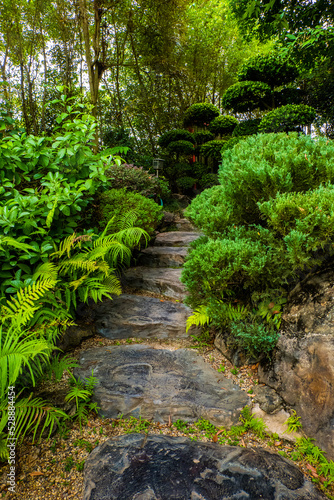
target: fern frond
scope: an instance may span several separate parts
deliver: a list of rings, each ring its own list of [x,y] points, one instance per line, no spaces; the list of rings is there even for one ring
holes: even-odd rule
[[[58,268],[60,274],[64,274],[73,272],[79,270],[88,273],[88,274],[95,271],[99,271],[103,273],[107,276],[109,271],[109,267],[108,263],[102,260],[99,261],[95,260],[90,260],[87,255],[81,253],[70,259],[61,262]]]
[[[211,319],[208,314],[207,306],[203,305],[202,305],[196,309],[191,316],[188,317],[186,323],[186,333],[193,325],[198,326],[203,326],[210,323]]]
[[[99,277],[87,279],[85,283],[78,289],[78,293],[81,301],[83,302],[87,302],[88,298],[92,298],[95,303],[102,300],[104,297],[112,299],[112,294],[117,295],[121,294],[121,287],[119,282],[116,277],[114,281],[109,277],[104,281],[102,283]]]
[[[39,398],[31,399],[31,395],[27,398],[17,399],[15,407],[15,435],[21,442],[28,432],[33,433],[32,441],[34,442],[38,432],[40,436],[39,441],[44,431],[48,427],[49,431],[47,438],[49,438],[55,425],[59,424],[60,419],[67,419],[68,415],[63,411],[54,407],[47,402]]]
[[[0,396],[4,394],[8,386],[14,385],[23,368],[26,367],[29,369],[33,383],[35,382],[31,366],[33,360],[38,356],[47,358],[52,347],[45,339],[38,339],[34,333],[24,336],[24,332],[22,332],[20,328],[11,326],[5,334],[1,325],[0,328]]]
[[[70,252],[74,245],[76,241],[77,237],[76,233],[73,233],[63,240],[59,245],[59,249],[55,252],[50,255],[50,257],[56,257],[60,258],[61,257],[66,253],[68,258],[70,258]]]
[[[57,194],[56,196],[53,205],[47,216],[46,221],[46,227],[49,228],[50,228],[53,220],[56,207],[57,207],[58,201],[59,196]]]
[[[33,316],[38,308],[35,304],[44,296],[46,292],[54,288],[56,281],[51,279],[44,280],[41,280],[18,290],[16,297],[12,297],[1,309],[1,318],[2,322],[9,319],[13,324],[20,325],[25,325]]]
[[[0,236],[0,249],[3,250],[3,246],[10,246],[19,250],[30,251],[35,249],[31,246],[31,245],[23,243],[20,239],[16,239],[12,237],[8,236]]]
[[[50,279],[56,281],[58,276],[58,269],[56,265],[51,262],[46,262],[38,266],[32,278],[34,281],[38,279],[39,278],[43,280],[48,279]]]

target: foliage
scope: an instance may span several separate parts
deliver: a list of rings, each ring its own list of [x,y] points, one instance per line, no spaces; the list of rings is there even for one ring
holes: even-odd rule
[[[303,97],[305,100],[305,92],[298,88],[290,87],[286,87],[279,90],[274,90],[274,101],[276,107],[283,106],[290,104],[301,104]]]
[[[69,391],[65,397],[65,401],[75,401],[76,407],[76,411],[75,416],[79,421],[80,429],[82,432],[82,423],[88,421],[88,416],[91,411],[98,411],[97,403],[92,403],[91,399],[93,395],[93,391],[94,387],[98,382],[97,378],[94,377],[92,371],[92,375],[88,378],[84,380],[77,379],[71,374],[71,383],[72,387]]]
[[[234,117],[229,115],[221,115],[212,120],[209,125],[209,131],[216,135],[214,136],[221,135],[230,135],[238,124],[238,120]]]
[[[258,55],[250,59],[243,64],[238,74],[238,81],[253,81],[264,82],[272,88],[281,86],[291,82],[291,81],[295,80],[298,75],[297,69],[295,65],[291,63],[288,59],[284,59],[276,53],[271,53],[264,55]]]
[[[183,190],[184,191],[186,191],[192,188],[195,184],[197,180],[198,179],[188,176],[185,176],[178,178],[176,181],[177,186]]]
[[[165,199],[170,196],[170,191],[167,183],[164,179],[156,177],[156,176],[145,170],[141,167],[137,167],[133,165],[123,164],[119,165],[115,164],[107,170],[105,174],[109,181],[110,188],[117,189],[125,188],[129,191],[137,192],[145,197],[159,196]]]
[[[162,207],[150,199],[146,198],[138,193],[128,192],[124,189],[112,189],[103,193],[99,196],[99,207],[98,211],[99,215],[99,226],[103,229],[113,216],[115,221],[110,224],[109,229],[113,230],[116,222],[123,214],[132,210],[135,212],[135,224],[144,229],[147,233],[152,234],[154,231],[158,223],[162,218]]]
[[[185,126],[191,126],[195,125],[200,127],[204,127],[208,126],[211,121],[220,114],[218,108],[212,104],[203,102],[204,103],[196,103],[192,105],[185,111],[183,120]]]
[[[301,131],[303,126],[310,125],[315,119],[316,115],[316,111],[309,106],[302,104],[287,104],[289,105],[282,106],[269,112],[262,119],[259,128],[259,132],[285,132],[297,130]]]
[[[205,306],[199,306],[193,313],[193,314],[188,317],[186,323],[186,333],[193,325],[198,326],[203,326],[210,323],[210,319],[207,313],[207,307]]]
[[[221,151],[222,147],[226,144],[227,140],[228,139],[223,139],[221,140],[214,140],[207,142],[201,146],[200,151],[202,155],[206,157],[210,157],[217,161],[221,160]]]
[[[261,123],[261,119],[257,118],[254,119],[244,120],[240,122],[239,123],[235,128],[233,131],[232,136],[235,137],[242,137],[244,136],[256,134],[258,132],[260,123]]]
[[[302,425],[300,421],[300,418],[297,414],[295,410],[292,410],[292,413],[285,423],[288,427],[288,433],[297,432],[302,428]]]
[[[208,131],[199,131],[193,133],[194,138],[197,145],[201,145],[205,143],[214,139],[215,138],[214,134]]]
[[[158,140],[158,145],[163,148],[167,148],[168,146],[171,142],[180,141],[184,141],[191,142],[193,145],[195,142],[194,135],[187,130],[181,129],[175,129],[164,133]]]
[[[282,134],[261,134],[247,137],[223,153],[219,175],[220,185],[207,189],[194,199],[185,214],[206,234],[193,242],[182,273],[182,279],[189,293],[187,303],[194,308],[202,307],[213,324],[219,328],[231,327],[232,337],[249,350],[261,350],[267,353],[274,345],[278,335],[273,331],[279,329],[286,293],[299,277],[333,253],[332,244],[334,238],[332,217],[334,173],[334,148],[332,142],[322,138],[314,139],[306,135]]]
[[[279,336],[273,328],[258,321],[254,318],[253,320],[242,321],[238,322],[232,322],[230,327],[232,336],[236,344],[243,349],[249,354],[256,358],[260,355],[269,356],[276,344]]]
[[[242,411],[241,414],[240,420],[242,423],[243,430],[245,433],[248,429],[252,431],[260,437],[263,438],[265,434],[266,426],[261,418],[258,418],[254,416],[251,412],[249,407],[245,406]]]
[[[270,109],[272,102],[272,92],[270,86],[263,82],[245,81],[236,83],[227,89],[222,98],[222,104],[224,108],[228,110],[230,109],[236,112],[241,113],[257,109],[263,110]]]
[[[191,142],[184,140],[180,140],[176,141],[170,142],[167,148],[169,153],[175,153],[177,156],[182,155],[189,155],[193,154],[194,150],[193,145]]]

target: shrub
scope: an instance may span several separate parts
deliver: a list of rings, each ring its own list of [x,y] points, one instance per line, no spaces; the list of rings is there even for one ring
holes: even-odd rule
[[[195,142],[197,145],[201,145],[205,143],[214,139],[215,138],[214,134],[208,131],[198,131],[200,132],[196,132],[193,134],[195,141]]]
[[[201,154],[206,157],[210,157],[217,161],[221,160],[221,151],[222,147],[226,144],[227,140],[228,139],[224,139],[220,140],[216,140],[210,141],[206,143],[201,146],[200,151]]]
[[[170,190],[167,182],[146,171],[141,167],[137,167],[133,165],[123,164],[115,164],[108,169],[105,174],[109,181],[110,188],[118,189],[125,188],[129,191],[137,192],[142,195],[150,197],[156,195],[165,199],[170,196]]]
[[[238,143],[246,138],[246,136],[238,136],[236,137],[231,137],[223,146],[221,150],[221,154],[225,151],[226,151],[233,148]]]
[[[243,348],[247,353],[256,358],[260,355],[269,355],[275,346],[279,337],[278,333],[271,327],[253,319],[249,321],[236,321],[232,322],[230,328],[231,334],[237,346]]]
[[[170,142],[167,148],[168,152],[171,153],[175,153],[178,155],[190,155],[194,153],[194,148],[192,143],[188,141],[184,140],[177,140],[179,141]]]
[[[282,89],[278,91],[274,91],[274,97],[275,105],[276,107],[288,105],[286,104],[300,104],[302,100],[304,94],[302,90],[297,88],[288,87]]]
[[[238,81],[253,81],[264,82],[273,88],[282,86],[296,79],[298,75],[298,72],[296,66],[287,60],[275,54],[271,53],[266,55],[258,55],[250,59],[243,64],[239,73],[238,74]]]
[[[272,92],[270,87],[266,83],[249,81],[242,81],[244,82],[239,82],[229,87],[224,94],[222,98],[222,104],[225,109],[241,113],[259,108],[259,109],[264,110],[270,108],[272,104]]]
[[[163,148],[167,148],[168,146],[171,142],[180,141],[184,141],[191,142],[193,145],[195,142],[194,135],[187,130],[181,129],[175,129],[164,133],[158,140],[158,145]]]
[[[324,138],[313,139],[304,135],[279,133],[250,136],[223,153],[219,175],[220,185],[206,190],[194,199],[185,214],[206,234],[193,243],[185,264],[182,279],[190,293],[186,301],[193,307],[205,306],[214,324],[219,327],[226,326],[234,320],[235,302],[255,311],[265,325],[271,317],[273,326],[279,326],[279,319],[275,323],[266,303],[284,304],[284,295],[299,277],[333,253],[334,228],[334,144]],[[258,326],[259,319],[245,331],[244,337],[240,336],[241,342],[248,342],[253,334],[259,336],[258,341],[265,337],[265,330]],[[240,318],[250,323],[254,319]]]
[[[194,184],[196,183],[197,179],[192,177],[186,176],[185,176],[177,179],[176,183],[179,188],[186,191],[192,188],[193,188]]]
[[[198,125],[196,126],[203,127],[207,126],[215,117],[219,116],[219,111],[217,107],[210,103],[197,103],[190,106],[186,111],[184,115],[184,125],[187,126]]]
[[[261,119],[248,119],[250,120],[246,120],[239,122],[239,123],[235,128],[233,131],[232,136],[235,137],[251,135],[255,134],[258,132],[260,123],[261,123]]]
[[[259,132],[285,132],[297,130],[297,131],[301,131],[303,126],[310,125],[315,119],[316,115],[316,111],[309,106],[301,104],[297,105],[290,104],[271,111],[262,118],[259,128]]]
[[[158,222],[162,219],[162,207],[158,205],[153,201],[144,197],[137,193],[127,192],[125,188],[121,189],[112,189],[103,193],[99,196],[99,207],[98,211],[99,215],[99,226],[104,229],[108,222],[114,217],[116,222],[125,212],[134,211],[137,215],[134,224],[135,225],[147,231],[147,233],[152,234],[157,226]],[[110,231],[113,231],[115,222],[110,225]]]
[[[209,128],[210,132],[211,132],[217,136],[218,135],[230,135],[238,124],[238,120],[235,117],[227,115],[222,115],[224,116],[219,116],[215,118],[211,123],[210,121]]]

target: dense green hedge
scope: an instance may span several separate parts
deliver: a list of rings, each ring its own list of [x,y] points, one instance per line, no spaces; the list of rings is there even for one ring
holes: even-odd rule
[[[315,139],[295,133],[263,134],[249,136],[222,154],[222,164],[219,171],[220,184],[204,191],[196,197],[185,213],[205,235],[194,243],[185,264],[182,279],[189,292],[188,303],[193,307],[206,306],[208,313],[218,328],[230,323],[232,332],[238,330],[233,319],[242,310],[246,311],[242,320],[251,324],[249,332],[256,330],[263,340],[267,337],[254,318],[258,313],[267,322],[268,344],[274,339],[270,329],[279,325],[279,317],[269,311],[268,304],[275,302],[283,303],[284,295],[296,282],[301,274],[307,272],[316,264],[320,264],[325,257],[333,255],[334,228],[334,143],[324,138]],[[240,337],[240,343],[246,341]]]
[[[255,134],[258,132],[260,123],[261,123],[261,119],[251,119],[242,121],[237,125],[233,131],[232,136],[235,137],[251,135]]]
[[[190,142],[193,144],[195,143],[194,135],[187,130],[181,129],[175,129],[164,133],[158,140],[158,145],[163,148],[167,148],[168,146],[171,142],[180,141],[180,140]]]

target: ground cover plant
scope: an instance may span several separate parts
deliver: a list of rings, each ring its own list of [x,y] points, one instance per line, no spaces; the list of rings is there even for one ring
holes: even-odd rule
[[[194,199],[186,213],[205,235],[192,244],[192,249],[185,265],[182,278],[189,292],[188,303],[208,319],[219,328],[228,327],[233,341],[253,354],[269,352],[274,346],[280,324],[281,308],[288,290],[308,271],[332,255],[333,225],[334,143],[323,138],[316,139],[295,133],[282,134],[261,134],[247,138],[224,152],[219,173],[220,185],[206,190]]]

